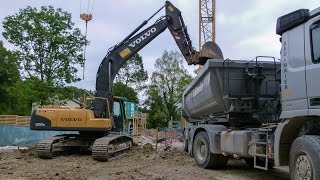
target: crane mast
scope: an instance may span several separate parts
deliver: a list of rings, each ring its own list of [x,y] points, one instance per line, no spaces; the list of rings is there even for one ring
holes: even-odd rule
[[[215,37],[216,33],[215,32],[215,22],[216,20],[215,15],[216,1],[214,0],[199,0],[199,50],[201,50],[201,48],[204,44],[206,42],[210,41],[215,42]]]

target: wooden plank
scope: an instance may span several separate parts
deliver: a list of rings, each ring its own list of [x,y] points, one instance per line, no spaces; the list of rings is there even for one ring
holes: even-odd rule
[[[6,125],[16,125],[16,121],[8,121],[7,120]]]
[[[30,118],[32,117],[28,116],[24,116],[10,115],[9,115],[0,115],[0,124],[3,125],[14,125],[29,126],[30,122]]]
[[[2,115],[0,116],[1,124],[8,124],[12,125],[16,124],[16,122],[17,116],[15,115]]]
[[[3,117],[5,118],[1,118],[1,121],[14,120],[18,119],[15,117]]]
[[[30,121],[31,117],[29,116],[18,116],[17,125],[25,126],[29,126],[30,125]]]
[[[15,117],[17,117],[17,115],[0,115],[0,118]]]

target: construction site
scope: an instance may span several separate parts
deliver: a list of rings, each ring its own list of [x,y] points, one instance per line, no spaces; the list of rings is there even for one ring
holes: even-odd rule
[[[316,79],[320,72],[320,8],[313,2],[305,3],[280,0],[273,6],[268,1],[239,3],[221,2],[217,0],[167,1],[153,3],[141,0],[140,5],[128,0],[121,2],[105,2],[90,0],[81,0],[79,9],[75,11],[75,2],[58,2],[23,2],[18,5],[8,3],[6,8],[0,8],[0,14],[2,23],[0,48],[0,179],[215,179],[220,180],[265,179],[320,180],[320,86]],[[255,54],[261,52],[271,55]],[[246,57],[255,53],[251,59]],[[249,7],[242,12],[243,6]],[[132,11],[135,7],[141,10]],[[289,7],[281,7],[289,3]],[[10,7],[16,11],[9,11]]]
[[[100,162],[93,160],[89,153],[67,153],[53,159],[42,159],[37,157],[36,147],[32,145],[12,146],[4,146],[0,147],[0,163],[1,175],[0,179],[200,179],[269,179],[273,178],[280,179],[289,179],[289,171],[287,167],[273,169],[267,172],[259,170],[255,170],[250,167],[242,160],[233,160],[229,162],[227,169],[212,170],[199,168],[190,155],[183,150],[183,143],[181,131],[175,128],[158,130],[156,129],[142,129],[139,124],[139,128],[133,134],[134,147],[127,152],[106,162]],[[27,129],[30,122],[29,117],[0,116],[0,123],[3,125],[0,130],[1,135],[7,134],[13,132],[13,129],[7,130],[3,129],[9,125],[17,128],[20,135],[12,136],[8,138],[11,142],[3,142],[3,137],[0,144],[21,144],[20,141],[36,143],[38,138],[40,139],[46,136],[53,136],[55,133],[43,133],[37,136],[33,133],[27,133],[27,130],[21,131],[23,128]],[[31,141],[26,141],[23,137],[29,137]]]

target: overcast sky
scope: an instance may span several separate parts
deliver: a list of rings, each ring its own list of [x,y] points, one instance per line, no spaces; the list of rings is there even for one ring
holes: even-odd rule
[[[251,59],[258,55],[267,55],[279,57],[280,47],[279,36],[275,34],[276,19],[280,16],[301,8],[314,9],[320,5],[319,0],[217,0],[216,5],[216,41],[223,51],[224,58],[237,59]],[[105,55],[109,47],[113,46],[120,41],[137,27],[141,23],[150,16],[164,4],[165,0],[94,0],[93,11],[93,20],[88,23],[88,40],[91,42],[87,49],[87,55],[85,81],[75,84],[79,87],[84,87],[88,89],[95,89],[95,78],[98,67],[102,59]],[[2,22],[4,17],[11,15],[28,6],[39,7],[46,5],[52,5],[56,8],[60,8],[71,13],[76,27],[79,27],[84,34],[85,24],[79,17],[81,0],[11,0],[2,2],[0,8],[0,21]],[[152,73],[155,60],[161,56],[164,50],[178,50],[178,49],[173,39],[167,30],[152,42],[139,52],[143,58],[144,65],[149,74]],[[185,23],[187,26],[194,47],[198,47],[198,0],[170,0],[174,5],[181,10]],[[6,48],[13,48],[5,40],[0,34],[0,40],[4,41]],[[158,17],[165,14],[164,9],[157,17],[151,20],[149,25],[155,22]],[[89,0],[82,0],[82,11],[86,10],[85,4]],[[189,66],[187,70],[193,71],[196,66]],[[3,32],[2,24],[0,32]]]

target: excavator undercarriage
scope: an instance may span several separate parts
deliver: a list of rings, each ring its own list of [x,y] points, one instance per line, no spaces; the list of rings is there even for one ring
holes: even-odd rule
[[[64,153],[73,153],[77,152],[79,153],[92,152],[93,159],[100,161],[107,161],[111,158],[125,151],[130,149],[133,145],[132,138],[128,136],[116,135],[110,135],[103,137],[97,139],[93,137],[84,137],[80,135],[76,134],[70,134],[66,135],[61,135],[55,136],[41,141],[36,145],[36,150],[38,157],[46,159],[50,159],[59,154]]]

